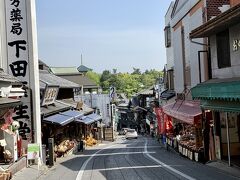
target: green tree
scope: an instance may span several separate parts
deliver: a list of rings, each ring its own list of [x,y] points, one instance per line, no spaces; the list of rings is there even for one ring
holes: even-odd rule
[[[112,71],[107,70],[103,71],[103,72],[100,78],[100,84],[102,88],[104,93],[108,93],[109,91],[110,86],[114,86],[115,87],[117,92],[120,93],[124,93],[129,97],[130,97],[134,94],[142,90],[150,87],[156,83],[157,79],[159,79],[159,77],[162,77],[163,73],[159,71],[153,70],[155,69],[149,70],[147,70],[143,73],[140,72],[140,69],[136,68],[134,68],[134,72],[130,74],[128,73],[116,73],[116,69],[113,69],[113,73],[110,72]]]
[[[100,77],[101,75],[97,73],[92,71],[88,71],[86,74],[86,76],[98,85],[100,85]]]
[[[109,82],[108,81],[111,77],[111,72],[108,70],[104,70],[100,78],[100,86],[102,87],[103,91],[103,92],[108,91],[109,87]]]
[[[134,68],[133,66],[133,70],[132,75],[135,74],[141,75],[141,72],[139,68]]]

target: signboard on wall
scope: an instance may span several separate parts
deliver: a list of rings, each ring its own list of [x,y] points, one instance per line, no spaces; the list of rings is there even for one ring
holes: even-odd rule
[[[46,86],[43,98],[42,97],[42,102],[41,104],[42,106],[52,104],[54,103],[57,97],[59,90],[59,86]]]
[[[233,40],[233,51],[238,51],[240,48],[240,39],[237,39]]]
[[[9,73],[18,78],[23,83],[25,91],[23,96],[20,100],[24,103],[16,108],[16,115],[14,115],[13,119],[19,121],[20,125],[19,132],[23,139],[30,141],[32,140],[31,137],[32,126],[31,122],[32,118],[31,111],[32,113],[31,104],[31,92],[29,88],[30,86],[30,81],[29,58],[29,47],[28,36],[27,15],[26,0],[5,0],[6,25],[7,53],[7,60],[9,68]]]

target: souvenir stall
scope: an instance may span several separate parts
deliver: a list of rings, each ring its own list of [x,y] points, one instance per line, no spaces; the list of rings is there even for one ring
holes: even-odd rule
[[[12,163],[16,161],[21,158],[26,149],[26,148],[22,146],[22,140],[27,138],[31,136],[31,132],[29,127],[23,123],[24,119],[27,115],[25,113],[27,110],[23,108],[21,110],[22,101],[19,99],[27,92],[22,89],[22,83],[17,79],[9,74],[4,72],[4,70],[0,68],[0,163]]]
[[[102,120],[102,117],[100,115],[93,113],[88,115],[81,117],[81,118],[76,120],[76,122],[83,124],[84,130],[84,138],[83,136],[86,145],[89,146],[91,146],[97,144],[97,141],[100,140],[99,135],[99,129],[97,123]]]
[[[60,108],[61,106],[61,110],[54,114],[46,114],[46,109],[43,108],[45,107],[41,107],[42,112],[45,112],[42,119],[42,130],[43,134],[42,141],[46,143],[48,142],[48,138],[54,138],[55,150],[55,151],[58,156],[62,156],[70,150],[75,146],[76,146],[79,139],[75,121],[83,116],[83,113],[79,111],[71,110],[69,106],[65,106],[57,102],[56,101],[54,106],[50,105],[48,107],[56,108],[56,107]],[[64,109],[68,107],[68,110]]]
[[[21,131],[19,134],[19,131],[20,125],[18,121],[13,120],[13,116],[15,113],[14,106],[18,106],[22,103],[18,100],[16,99],[4,98],[0,98],[0,104],[1,108],[0,113],[0,127],[1,125],[0,134],[0,162],[7,163],[14,162],[18,160],[22,155],[22,151],[26,151],[22,149],[22,140]],[[3,101],[5,102],[3,104],[2,100]]]
[[[166,124],[166,141],[168,145],[174,148],[182,155],[192,160],[199,161],[203,161],[204,151],[203,143],[202,128],[202,114],[201,110],[199,106],[200,105],[198,101],[188,101],[180,101],[167,105],[163,107],[165,124]]]

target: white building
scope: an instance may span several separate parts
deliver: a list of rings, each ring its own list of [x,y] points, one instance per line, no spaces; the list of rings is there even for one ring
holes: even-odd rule
[[[206,18],[204,14],[206,5],[205,1],[193,0],[176,0],[174,4],[172,2],[167,13],[165,17],[166,22],[166,26],[165,31],[166,36],[170,37],[166,43],[167,51],[167,69],[169,70],[173,68],[174,72],[174,77],[168,80],[174,80],[174,88],[176,92],[178,97],[183,97],[188,93],[189,89],[199,83],[208,79],[208,74],[207,67],[208,69],[207,58],[207,46],[204,44],[208,43],[203,39],[199,39],[193,42],[189,39],[189,34],[191,30],[204,23]],[[172,35],[167,35],[170,33]]]

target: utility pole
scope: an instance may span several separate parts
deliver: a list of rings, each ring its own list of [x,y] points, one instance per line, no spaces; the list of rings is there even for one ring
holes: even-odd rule
[[[114,126],[113,119],[112,106],[112,99],[110,102],[110,117],[111,121],[112,133],[112,141],[114,141]]]
[[[111,86],[110,89],[110,116],[112,131],[112,141],[114,141],[114,128],[113,115],[113,111],[112,113],[113,109],[113,102],[115,95],[115,87]]]

